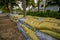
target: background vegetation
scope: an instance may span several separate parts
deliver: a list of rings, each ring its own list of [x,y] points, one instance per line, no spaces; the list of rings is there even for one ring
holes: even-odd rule
[[[60,19],[60,12],[51,11],[48,11],[44,12],[27,12],[27,15],[35,16],[44,17],[51,17],[55,18]]]

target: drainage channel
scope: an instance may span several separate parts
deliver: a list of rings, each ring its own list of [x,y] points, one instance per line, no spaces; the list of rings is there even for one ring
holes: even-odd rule
[[[18,20],[20,21],[17,23],[18,30],[19,29],[20,30],[27,40],[33,40],[26,34],[25,30],[19,25],[21,24],[25,25],[25,26],[34,31],[35,31],[35,33],[40,40],[58,40],[44,33],[39,31],[40,30],[34,30],[34,28],[33,28],[28,24],[24,22],[26,19],[27,18],[22,18]]]

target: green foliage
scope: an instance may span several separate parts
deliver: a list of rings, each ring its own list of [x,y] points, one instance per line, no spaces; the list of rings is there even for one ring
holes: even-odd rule
[[[12,4],[10,5],[15,5],[16,4],[16,0],[0,0],[0,4],[5,4],[3,5],[10,3]]]
[[[3,12],[4,13],[9,13],[10,12],[8,8],[6,7],[5,7],[1,9]]]
[[[32,5],[34,8],[35,5],[34,0],[26,0],[26,4],[27,6]]]
[[[60,5],[60,0],[54,0],[52,1],[56,2],[57,5]]]
[[[60,19],[60,13],[58,12],[50,11],[46,11],[48,12],[27,12],[27,15],[37,16],[42,17],[51,17]]]

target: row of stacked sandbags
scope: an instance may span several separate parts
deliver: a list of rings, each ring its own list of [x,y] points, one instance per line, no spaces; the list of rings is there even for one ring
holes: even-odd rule
[[[23,22],[25,22],[30,25],[34,28],[35,28],[42,31],[43,32],[48,34],[52,36],[53,37],[58,38],[56,39],[60,40],[60,24],[59,26],[60,20],[53,18],[44,18],[44,20],[38,20],[32,17],[31,17],[29,18],[28,19]],[[53,33],[53,35],[49,34],[52,33]],[[44,30],[45,30],[45,31],[44,32]],[[47,32],[47,30],[48,30],[48,31]]]

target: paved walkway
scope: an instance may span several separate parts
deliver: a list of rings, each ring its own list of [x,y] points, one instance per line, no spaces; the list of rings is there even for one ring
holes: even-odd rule
[[[16,27],[16,24],[10,21],[10,20],[7,16],[3,15],[0,15],[0,40],[25,40],[24,36],[21,34],[21,31],[20,33]]]

